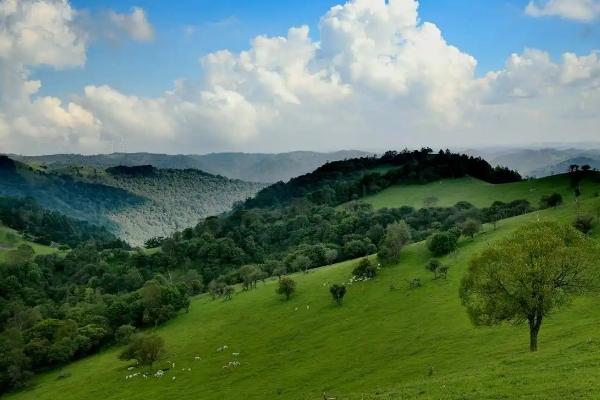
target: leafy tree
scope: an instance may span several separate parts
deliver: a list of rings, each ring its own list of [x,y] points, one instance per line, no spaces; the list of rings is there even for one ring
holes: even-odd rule
[[[461,232],[464,236],[468,236],[472,239],[474,236],[476,234],[481,230],[482,226],[481,227],[481,222],[475,219],[470,218],[463,222],[460,226]]]
[[[162,357],[165,352],[165,347],[164,340],[156,334],[149,334],[151,335],[139,336],[134,338],[123,352],[118,356],[122,360],[136,360],[139,365],[152,367],[152,365]]]
[[[553,193],[551,194],[542,196],[540,203],[540,207],[544,209],[547,208],[555,208],[563,204],[563,198],[561,194],[557,193]]]
[[[116,330],[115,335],[115,339],[118,343],[125,344],[129,343],[136,331],[136,329],[133,325],[125,324],[127,325],[122,325]]]
[[[278,287],[277,290],[277,294],[279,294],[285,296],[286,300],[289,300],[292,294],[295,292],[296,288],[296,283],[292,278],[288,277],[282,277],[279,281]]]
[[[536,223],[519,229],[513,236],[488,248],[471,260],[468,271],[461,283],[460,296],[473,322],[478,325],[492,325],[507,321],[518,323],[528,321],[530,336],[530,351],[537,351],[538,335],[543,319],[554,310],[569,303],[573,296],[582,293],[591,287],[593,278],[592,266],[597,262],[598,250],[588,239],[571,227],[552,223]]]
[[[587,234],[593,229],[594,225],[594,219],[592,216],[586,215],[578,215],[573,222],[573,227],[577,229],[579,231],[585,234]]]
[[[402,248],[411,241],[411,236],[410,229],[404,220],[399,222],[390,224],[387,228],[378,253],[378,257],[381,262],[385,264],[391,264],[399,261]]]
[[[347,291],[346,286],[342,285],[334,284],[330,287],[330,292],[332,296],[334,301],[339,305],[342,305],[343,299],[345,297],[346,291]]]
[[[458,242],[458,238],[456,234],[452,232],[443,232],[434,234],[429,240],[428,243],[428,247],[432,254],[436,257],[440,257],[448,254],[455,250],[457,246]]]
[[[231,300],[235,291],[235,290],[234,286],[230,285],[226,285],[223,289],[223,293],[222,294],[225,300]]]
[[[361,278],[374,278],[377,273],[377,269],[375,265],[366,257],[360,260],[357,265],[353,270],[353,276]]]

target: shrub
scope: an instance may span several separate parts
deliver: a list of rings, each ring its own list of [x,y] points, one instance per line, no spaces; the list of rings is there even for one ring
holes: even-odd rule
[[[281,295],[285,296],[286,300],[289,300],[292,294],[295,292],[296,288],[296,282],[292,279],[288,277],[282,277],[279,282],[278,288],[277,288],[276,292]]]
[[[544,209],[547,208],[555,208],[559,206],[563,203],[563,199],[561,194],[557,193],[551,193],[553,194],[543,196],[540,201],[540,207]]]
[[[413,278],[413,279],[409,281],[409,288],[412,289],[416,289],[421,287],[422,285],[420,278]]]
[[[346,287],[343,285],[333,284],[330,288],[330,292],[335,302],[339,305],[341,305],[344,297],[347,291]]]
[[[594,219],[592,216],[586,215],[581,215],[576,217],[572,224],[574,228],[585,234],[589,233],[592,229],[594,225]]]
[[[434,234],[430,239],[429,238],[428,247],[432,254],[436,257],[440,257],[446,255],[450,253],[456,249],[458,243],[458,239],[454,232],[442,232]]]
[[[129,343],[136,331],[136,329],[133,325],[125,324],[127,325],[122,325],[116,330],[114,335],[115,339],[118,343],[125,344]]]
[[[440,261],[436,259],[431,259],[426,265],[426,269],[434,274],[434,279],[437,279],[438,270],[442,265]]]
[[[140,366],[152,366],[154,362],[158,361],[165,351],[164,340],[156,334],[152,334],[148,335],[135,337],[124,351],[120,354],[119,358],[122,360],[136,360]]]
[[[371,263],[369,259],[365,257],[359,261],[358,265],[354,268],[353,272],[352,272],[354,276],[361,278],[373,278],[377,275],[377,270],[376,266]]]

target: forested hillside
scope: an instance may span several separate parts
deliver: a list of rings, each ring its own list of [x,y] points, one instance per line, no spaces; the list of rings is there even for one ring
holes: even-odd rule
[[[141,153],[117,153],[101,155],[62,154],[38,156],[24,156],[10,155],[16,159],[29,163],[45,166],[52,169],[67,166],[89,166],[101,169],[117,166],[135,166],[150,165],[162,169],[199,169],[213,174],[225,176],[229,178],[253,182],[264,182],[269,183],[286,180],[312,171],[327,162],[366,156],[370,153],[359,151],[340,151],[329,153],[323,153],[307,151],[294,151],[296,152],[273,154],[234,153],[214,153],[203,155],[176,155]]]
[[[203,218],[230,210],[233,205],[254,195],[264,185],[229,179],[195,170],[160,170],[152,167],[114,168],[107,170],[76,166],[62,167],[49,172],[42,168],[34,168],[0,155],[0,195],[18,197],[30,197],[36,199],[43,207],[60,212],[72,217],[104,226],[131,244],[139,245],[151,237],[166,236],[176,231],[196,224]]]

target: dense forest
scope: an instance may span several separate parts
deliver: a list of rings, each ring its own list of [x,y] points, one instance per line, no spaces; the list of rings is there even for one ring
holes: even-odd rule
[[[367,182],[376,182],[380,191],[385,182],[420,181],[470,174],[493,181],[518,180],[518,174],[500,168],[494,169],[481,160],[445,153],[435,154],[424,150],[419,152],[389,153],[379,159],[366,158],[328,164],[314,174],[263,191],[257,200],[238,205],[233,211],[208,218],[165,239],[158,238],[148,241],[148,247],[159,247],[158,251],[110,249],[83,240],[65,256],[59,254],[36,256],[28,245],[9,251],[0,273],[0,385],[3,390],[26,385],[32,372],[62,364],[95,351],[106,344],[124,340],[137,329],[162,323],[189,306],[189,296],[208,291],[214,297],[228,298],[234,284],[242,284],[245,289],[266,278],[309,269],[378,252],[389,229],[403,220],[413,241],[436,237],[451,242],[461,235],[470,235],[482,222],[492,222],[534,210],[529,202],[495,203],[490,208],[478,209],[465,201],[448,208],[433,207],[416,210],[410,207],[377,210],[359,201],[338,204],[374,191],[374,185],[363,191],[342,191],[341,188],[359,188]],[[150,167],[130,168],[108,169],[99,180],[125,186],[129,192],[148,195],[149,181],[165,172]],[[81,169],[79,181],[88,185],[89,174]],[[407,165],[401,164],[399,158],[405,159]],[[371,172],[380,167],[382,172]]]
[[[97,226],[85,221],[76,220],[57,212],[49,211],[43,208],[33,198],[20,198],[0,197],[0,225],[4,225],[22,234],[24,238],[30,241],[44,245],[59,244],[73,247],[85,242],[92,241],[101,247],[111,248],[120,247],[127,248],[127,244],[118,239],[104,227]]]
[[[146,240],[155,236],[167,236],[174,232],[196,224],[203,218],[230,210],[234,204],[253,195],[265,185],[233,180],[196,170],[162,170],[147,166],[111,168],[107,170],[76,166],[70,166],[47,171],[42,168],[34,168],[0,155],[0,195],[16,197],[31,197],[47,208],[77,219],[84,220],[105,227],[122,239],[134,245],[140,245]]]

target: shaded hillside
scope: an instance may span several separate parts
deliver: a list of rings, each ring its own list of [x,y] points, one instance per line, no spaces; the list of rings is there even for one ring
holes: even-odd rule
[[[256,182],[269,182],[286,181],[293,177],[310,172],[329,161],[334,161],[364,156],[369,153],[358,151],[340,151],[329,153],[322,153],[306,151],[299,151],[290,153],[270,154],[232,153],[214,153],[203,155],[176,155],[141,153],[117,153],[102,155],[93,155],[87,156],[75,154],[67,154],[36,156],[13,156],[17,159],[30,163],[45,165],[51,168],[72,165],[90,166],[102,169],[121,165],[128,166],[150,165],[163,169],[197,169],[234,179]]]
[[[562,174],[568,172],[571,165],[577,165],[581,166],[588,165],[592,168],[596,169],[600,168],[600,153],[597,158],[585,157],[586,156],[581,157],[571,158],[562,162],[544,167],[533,171],[531,175],[538,176],[547,176],[551,175]]]
[[[202,218],[228,211],[236,203],[253,195],[265,185],[233,180],[196,170],[160,170],[152,167],[114,168],[107,171],[83,167],[62,167],[49,172],[39,168],[35,169],[5,157],[0,157],[1,167],[0,172],[0,195],[18,197],[33,197],[44,207],[72,217],[104,226],[132,244],[139,245],[149,238],[157,236],[167,236],[175,231],[197,224]]]

